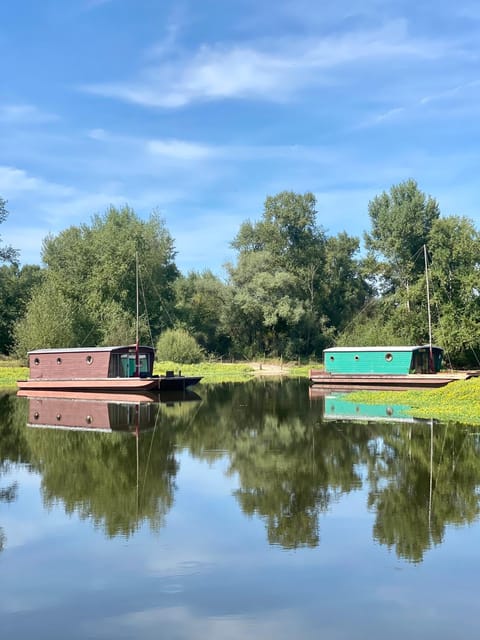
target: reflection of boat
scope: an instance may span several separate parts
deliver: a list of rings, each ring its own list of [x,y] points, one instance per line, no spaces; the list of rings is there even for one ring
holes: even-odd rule
[[[184,390],[198,383],[202,377],[175,375],[172,370],[158,376],[153,374],[154,348],[145,346],[133,345],[129,346],[35,350],[29,353],[30,376],[28,380],[17,381],[20,390],[48,390],[122,392],[165,391]]]
[[[161,403],[169,407],[187,402],[199,401],[200,397],[193,392],[177,393],[169,393],[163,398],[134,394],[119,394],[111,395],[80,392],[76,394],[61,392],[40,391],[27,393],[22,391],[17,394],[29,398],[29,414],[27,426],[49,428],[83,430],[102,432],[114,431],[135,432],[140,428],[142,431],[154,428],[158,420]]]
[[[479,373],[469,372],[454,373],[440,372],[443,350],[439,347],[426,345],[420,346],[358,347],[343,347],[324,349],[324,358],[325,370],[311,370],[309,376],[311,384],[333,389],[343,389],[360,388],[364,389],[391,388],[433,388],[443,386],[454,380],[467,379]]]
[[[403,405],[385,404],[377,404],[373,405],[351,402],[346,398],[334,395],[324,395],[324,420],[359,421],[368,422],[375,421],[379,421],[383,422],[387,421],[404,422],[422,422],[420,420],[404,414],[403,412],[407,407]]]

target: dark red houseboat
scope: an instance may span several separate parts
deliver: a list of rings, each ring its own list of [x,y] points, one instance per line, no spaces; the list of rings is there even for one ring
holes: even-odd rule
[[[183,390],[198,383],[202,377],[176,375],[173,371],[167,371],[165,375],[153,375],[154,353],[153,347],[131,345],[111,347],[88,347],[61,349],[42,349],[29,352],[30,379],[18,381],[19,390],[47,390],[121,392],[168,391]]]

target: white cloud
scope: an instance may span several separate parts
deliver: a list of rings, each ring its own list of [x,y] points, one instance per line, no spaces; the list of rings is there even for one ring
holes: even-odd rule
[[[171,140],[151,140],[147,142],[147,151],[153,155],[160,156],[177,160],[187,161],[192,160],[201,160],[209,157],[214,154],[214,148],[208,146],[173,139]]]
[[[11,195],[16,195],[27,192],[36,192],[44,196],[53,195],[57,197],[64,197],[72,195],[73,189],[29,175],[25,170],[7,166],[0,166],[0,191],[7,200]]]
[[[55,121],[59,119],[57,115],[41,111],[36,106],[27,104],[6,104],[4,105],[0,105],[0,123],[11,124],[43,124]]]
[[[233,98],[251,98],[275,101],[282,101],[292,96],[297,89],[334,82],[328,73],[350,64],[354,66],[366,62],[370,64],[395,59],[419,59],[430,60],[446,55],[446,46],[433,40],[411,38],[408,34],[405,21],[398,20],[376,30],[351,32],[343,35],[297,39],[289,38],[256,45],[234,44],[230,46],[201,46],[190,59],[183,58],[167,63],[159,63],[144,69],[137,80],[94,84],[82,88],[89,92],[150,107],[176,108],[193,102]]]

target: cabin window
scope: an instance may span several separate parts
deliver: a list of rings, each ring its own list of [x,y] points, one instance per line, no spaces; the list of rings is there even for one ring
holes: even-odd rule
[[[58,365],[61,365],[62,364],[62,360],[61,357],[58,357],[56,361]]]
[[[332,355],[329,357],[330,361],[334,361],[334,359],[335,359],[333,355]]]
[[[87,355],[86,358],[86,362],[89,366],[90,365],[93,363],[93,356],[89,355]]]
[[[359,360],[359,356],[357,355],[355,355],[354,358],[357,362]]]
[[[37,420],[39,419],[40,415],[38,411],[35,411],[33,415],[34,419]]]
[[[391,362],[393,360],[393,356],[392,353],[388,353],[385,355],[385,359],[387,362]]]
[[[62,416],[61,415],[59,412],[56,416],[57,421],[60,421]]]
[[[40,364],[40,360],[37,356],[34,360],[34,365],[37,366]]]
[[[85,420],[88,425],[92,424],[93,420],[92,416],[91,415],[87,415]]]

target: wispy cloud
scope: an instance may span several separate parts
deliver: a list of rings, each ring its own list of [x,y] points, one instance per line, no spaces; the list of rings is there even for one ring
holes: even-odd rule
[[[60,118],[55,114],[45,112],[30,104],[5,104],[0,106],[0,123],[13,124],[42,124],[55,121]]]
[[[480,85],[480,80],[474,80],[451,87],[440,89],[434,93],[417,97],[412,96],[404,105],[392,107],[384,111],[368,117],[356,127],[360,129],[388,123],[394,120],[404,119],[424,115],[426,110],[434,105],[437,107],[437,113],[440,106],[444,104],[447,111],[444,115],[456,113],[458,110],[457,105],[460,105],[460,109],[465,113],[468,111],[478,112],[478,99],[472,100],[466,100],[466,94],[479,91]],[[429,109],[426,113],[431,114],[433,110]]]
[[[332,82],[329,72],[348,65],[354,66],[366,62],[383,62],[393,59],[432,59],[443,56],[446,52],[441,42],[410,37],[403,19],[386,25],[380,29],[304,39],[289,38],[269,43],[202,46],[193,55],[146,67],[135,80],[94,84],[83,87],[85,91],[149,107],[177,108],[195,102],[236,98],[241,99],[248,98],[275,101],[280,101],[290,98],[295,90]]]
[[[47,181],[37,177],[29,175],[25,170],[7,166],[0,166],[0,192],[8,199],[10,195],[16,195],[35,192],[40,195],[44,196],[67,197],[73,195],[73,189],[62,185]]]
[[[195,161],[205,159],[215,154],[214,147],[187,142],[173,139],[174,140],[152,140],[147,143],[147,149],[152,155],[159,156],[176,160],[189,161],[193,160]]]

